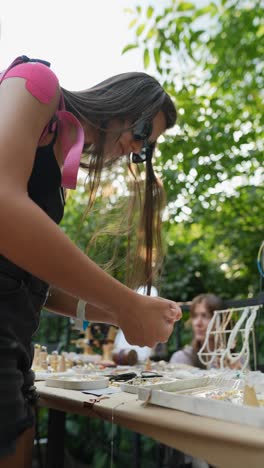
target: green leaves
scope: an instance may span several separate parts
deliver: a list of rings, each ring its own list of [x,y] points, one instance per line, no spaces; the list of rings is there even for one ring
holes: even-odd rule
[[[150,61],[150,57],[149,50],[147,49],[145,49],[144,54],[144,67],[147,69],[149,67]]]
[[[210,4],[202,8],[197,9],[194,16],[195,19],[207,14],[208,14],[212,17],[216,15],[218,11],[218,9],[215,3],[211,2]]]
[[[136,32],[137,37],[138,37],[142,34],[145,29],[146,25],[145,24],[141,24],[137,27]]]
[[[159,147],[161,155],[156,164],[156,171],[162,175],[168,198],[168,234],[177,222],[177,229],[173,231],[174,253],[172,271],[175,275],[175,265],[182,265],[181,277],[173,287],[172,277],[168,280],[168,294],[192,295],[195,291],[191,285],[197,283],[193,276],[182,277],[190,261],[195,262],[194,248],[199,245],[198,253],[204,251],[204,257],[197,263],[205,266],[207,261],[216,273],[218,268],[220,273],[203,277],[201,265],[199,287],[206,289],[220,286],[232,296],[228,285],[232,283],[233,295],[255,288],[258,283],[254,260],[255,253],[250,244],[257,245],[264,230],[264,224],[258,199],[260,192],[252,189],[263,182],[263,101],[261,95],[264,83],[261,60],[263,53],[263,45],[260,39],[263,34],[263,7],[260,2],[253,1],[249,9],[243,0],[207,1],[199,8],[196,2],[170,0],[165,7],[142,8],[137,18],[139,23],[147,25],[135,39],[142,52],[145,69],[152,65],[156,71],[156,75],[176,101],[178,112],[178,126]],[[180,226],[184,228],[185,237],[190,235],[191,250],[187,249],[186,238],[179,247],[177,243]],[[194,241],[191,223],[203,229],[206,235]],[[248,203],[255,207],[259,215],[259,222],[249,208],[246,219],[242,209]],[[187,254],[184,260],[176,256],[185,249]],[[220,270],[223,260],[228,266],[226,270]],[[249,232],[249,222],[255,227]],[[256,222],[260,227],[260,231],[256,228]]]
[[[188,2],[180,1],[177,9],[180,12],[185,11],[194,10],[195,7],[193,3]]]
[[[122,53],[123,54],[132,49],[138,48],[138,44],[129,44],[123,48]]]
[[[156,47],[155,49],[154,47],[154,57],[157,67],[159,67],[160,63],[160,49]]]
[[[147,9],[146,15],[149,20],[152,16],[154,11],[154,8],[151,6],[150,5]]]

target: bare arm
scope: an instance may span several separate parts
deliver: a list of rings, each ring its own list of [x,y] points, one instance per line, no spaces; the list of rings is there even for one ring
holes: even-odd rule
[[[115,324],[121,327],[130,343],[153,346],[157,341],[166,341],[173,329],[173,322],[180,317],[180,310],[174,302],[158,298],[149,298],[139,295],[120,283],[102,270],[73,244],[56,224],[28,197],[27,184],[31,173],[40,135],[56,109],[59,94],[48,104],[42,104],[25,89],[24,80],[20,78],[13,78],[2,82],[0,89],[0,102],[1,114],[0,129],[0,218],[1,222],[0,241],[0,252],[10,260],[31,273],[73,296],[83,299],[96,308],[101,309],[113,316]]]
[[[74,245],[54,222],[27,196],[27,183],[31,173],[37,145],[40,134],[56,108],[56,100],[48,105],[41,104],[24,89],[24,80],[13,78],[1,84],[0,93],[1,115],[5,114],[5,118],[0,121],[0,198],[1,228],[0,238],[1,246],[1,253],[18,265],[49,283],[53,284],[75,296],[88,300],[96,306],[118,310],[129,295],[134,293],[106,274]],[[88,280],[93,277],[93,281]]]
[[[55,313],[74,318],[76,318],[76,312],[78,300],[77,298],[70,295],[63,291],[59,290],[55,288],[51,288],[50,293],[47,300],[45,304],[45,308]],[[104,310],[103,310],[91,305],[92,304],[86,304],[86,312],[85,316],[88,321],[107,323],[111,324],[116,325],[114,315]]]

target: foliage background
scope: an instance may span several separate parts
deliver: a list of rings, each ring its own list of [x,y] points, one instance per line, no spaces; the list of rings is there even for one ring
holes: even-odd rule
[[[135,41],[125,47],[123,54],[136,47],[141,49],[146,71],[154,75],[164,86],[175,101],[178,111],[178,124],[160,142],[155,163],[155,171],[162,177],[167,193],[167,208],[164,214],[164,229],[167,249],[163,272],[158,287],[161,296],[180,301],[189,301],[197,294],[204,292],[213,292],[224,298],[241,298],[255,295],[263,288],[256,266],[257,251],[263,238],[263,57],[264,8],[263,1],[251,0],[183,1],[170,0],[162,2],[151,2],[146,6],[139,5],[135,10],[127,10],[126,14],[130,17],[130,26],[134,33]],[[109,459],[101,448],[93,452],[84,443],[82,447],[72,442],[81,439],[76,435],[81,433],[90,440],[89,447],[93,447],[99,431],[102,436],[102,427],[94,422],[84,423],[80,419],[70,418],[67,428],[71,449],[78,459],[90,460],[91,466],[98,468],[109,465]],[[86,198],[81,185],[75,197],[69,197],[62,227],[71,238],[75,240]],[[83,250],[97,226],[102,221],[100,199],[95,210],[83,224],[78,234],[78,243]],[[54,344],[58,339],[64,347],[69,341],[69,319],[53,318],[54,329],[61,327],[54,339]],[[122,262],[126,241],[121,238],[117,249],[120,261],[113,274],[121,281],[124,276]],[[106,242],[105,247],[88,253],[98,263],[104,263],[111,248]],[[155,466],[154,444],[146,441],[143,445],[148,462],[148,467]],[[45,314],[36,341],[47,342],[47,320]],[[120,441],[120,451],[129,452],[128,432],[124,431]],[[181,330],[181,340],[184,345],[191,337],[182,325]],[[175,350],[175,333],[168,343],[168,356]],[[108,204],[109,214],[115,214],[115,202]],[[116,457],[115,466],[124,466],[120,457]],[[263,332],[263,325],[259,320],[258,333]],[[263,343],[260,339],[261,360]]]

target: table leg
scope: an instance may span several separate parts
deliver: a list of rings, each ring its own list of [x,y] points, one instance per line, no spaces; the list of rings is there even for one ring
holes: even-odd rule
[[[140,460],[141,458],[141,435],[138,433],[133,433],[133,450],[132,448],[133,466],[135,468],[140,468],[141,466]]]
[[[47,449],[46,464],[46,468],[64,468],[64,445],[65,419],[66,415],[65,412],[60,411],[52,409],[49,409],[48,426],[48,440]]]

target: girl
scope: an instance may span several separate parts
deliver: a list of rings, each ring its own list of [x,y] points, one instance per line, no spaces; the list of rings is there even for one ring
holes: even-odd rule
[[[207,329],[210,321],[212,318],[215,310],[222,310],[222,300],[216,295],[209,293],[205,293],[197,296],[192,300],[190,307],[190,319],[193,335],[192,343],[181,350],[175,352],[171,357],[170,362],[172,363],[185,364],[204,369],[205,367],[200,361],[197,353],[200,349],[205,341]],[[212,336],[210,349],[213,349],[214,345],[214,337]]]
[[[131,344],[153,346],[168,339],[173,329],[174,322],[181,317],[181,311],[176,303],[165,299],[143,296],[108,275],[71,242],[58,226],[63,216],[65,187],[74,188],[79,164],[87,169],[91,187],[90,200],[91,205],[100,181],[100,175],[104,165],[110,165],[117,159],[132,153],[134,162],[146,161],[146,197],[140,218],[144,233],[145,255],[144,275],[139,274],[139,283],[150,286],[154,275],[152,255],[153,245],[159,246],[159,216],[155,214],[153,207],[158,202],[160,189],[153,172],[151,161],[156,139],[176,122],[176,113],[173,102],[156,80],[144,73],[125,73],[111,78],[86,91],[70,92],[60,87],[58,80],[46,62],[31,60],[24,56],[15,60],[1,76],[0,97],[0,214],[1,220],[0,243],[0,415],[0,467],[29,467],[33,434],[34,417],[32,409],[35,399],[33,374],[31,370],[32,356],[31,338],[38,326],[40,309],[44,306],[55,312],[85,320],[108,323],[120,327]],[[81,154],[85,155],[85,163],[80,161]]]

